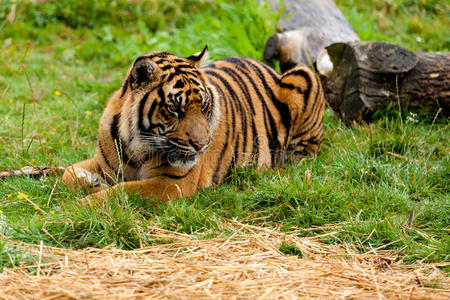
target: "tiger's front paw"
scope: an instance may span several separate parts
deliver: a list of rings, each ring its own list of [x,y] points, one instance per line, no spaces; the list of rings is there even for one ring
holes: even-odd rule
[[[63,175],[63,179],[67,186],[71,187],[75,189],[82,189],[87,191],[91,191],[97,192],[102,190],[108,187],[105,181],[97,174],[76,166],[70,166]]]
[[[102,190],[102,191],[95,193],[89,195],[82,199],[78,201],[79,204],[83,206],[91,206],[89,207],[98,206],[103,206],[106,202],[111,193],[110,192],[109,190]]]

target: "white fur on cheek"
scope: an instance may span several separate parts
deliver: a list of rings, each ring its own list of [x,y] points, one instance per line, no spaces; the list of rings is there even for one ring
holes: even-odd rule
[[[199,159],[199,155],[196,155],[194,160],[185,162],[186,161],[182,161],[178,160],[173,162],[169,162],[171,166],[178,168],[185,169],[185,168],[189,168],[194,166],[198,163]]]
[[[210,131],[210,136],[212,137],[214,133],[218,126],[221,115],[221,99],[213,85],[209,87],[212,92],[212,97],[211,101],[213,104],[213,110],[211,116],[211,120],[209,121]]]

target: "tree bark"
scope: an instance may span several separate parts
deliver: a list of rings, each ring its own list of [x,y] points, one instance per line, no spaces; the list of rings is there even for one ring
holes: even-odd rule
[[[382,42],[355,42],[351,43],[336,43],[326,48],[334,66],[333,71],[328,77],[322,77],[327,102],[346,124],[350,124],[354,121],[369,121],[375,111],[385,108],[391,103],[397,106],[413,108],[419,108],[427,112],[434,113],[442,112],[445,116],[449,116],[450,106],[450,53],[426,53],[420,52],[416,53],[392,43]]]
[[[284,9],[278,28],[279,33],[270,36],[266,43],[264,51],[264,59],[271,64],[275,60],[279,60],[280,64],[280,68],[283,72],[297,65],[305,65],[309,66],[315,63],[318,56],[325,47],[333,43],[340,42],[358,41],[359,38],[353,29],[336,6],[332,0],[283,0],[281,4]],[[264,0],[272,2],[276,9],[279,0]]]

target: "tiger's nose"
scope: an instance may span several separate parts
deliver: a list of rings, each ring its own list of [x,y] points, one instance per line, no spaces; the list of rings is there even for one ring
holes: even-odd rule
[[[204,148],[208,143],[209,142],[201,141],[195,141],[191,139],[190,138],[189,142],[192,147],[197,151],[198,151]]]

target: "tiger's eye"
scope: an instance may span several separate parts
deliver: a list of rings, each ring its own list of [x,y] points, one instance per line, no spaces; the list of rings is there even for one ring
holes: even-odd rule
[[[174,104],[167,104],[166,107],[169,112],[173,114],[178,115],[177,110],[178,110],[178,106]]]

